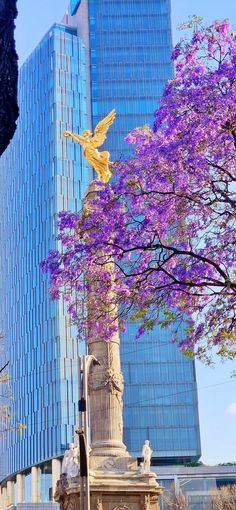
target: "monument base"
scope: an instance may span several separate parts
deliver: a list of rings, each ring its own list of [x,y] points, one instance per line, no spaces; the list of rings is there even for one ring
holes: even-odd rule
[[[159,510],[159,497],[163,491],[162,487],[156,482],[156,473],[142,473],[137,469],[129,469],[127,472],[113,466],[112,470],[102,469],[90,471],[90,502],[91,510]],[[84,510],[80,508],[80,481],[79,476],[69,477],[62,474],[57,484],[56,492],[54,496],[55,501],[60,502],[61,510]]]

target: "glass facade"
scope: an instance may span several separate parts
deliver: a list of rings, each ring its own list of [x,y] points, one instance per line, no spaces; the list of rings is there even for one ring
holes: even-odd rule
[[[167,468],[164,474],[162,467],[157,468],[157,474],[160,485],[164,487],[164,491],[163,495],[160,499],[160,506],[161,510],[168,510],[169,506],[167,502],[170,495],[176,494],[177,498],[181,494],[185,495],[187,498],[189,510],[212,510],[216,508],[212,503],[212,496],[217,494],[218,489],[224,487],[228,490],[236,485],[236,476],[235,465],[229,466],[201,466],[193,468],[187,467]]]
[[[192,359],[183,356],[174,344],[169,341],[170,333],[168,329],[155,328],[152,332],[137,340],[134,325],[130,325],[127,332],[121,337],[121,358],[125,381],[124,404],[124,441],[134,456],[141,457],[141,448],[144,443],[145,439],[149,439],[153,452],[152,464],[175,464],[199,458],[200,450],[197,393],[195,367]]]
[[[19,436],[17,431],[9,433],[1,442],[4,464],[1,471],[2,478],[62,454],[73,438],[78,399],[77,381],[78,343],[72,331],[62,302],[51,302],[48,293],[48,281],[42,274],[39,264],[56,244],[56,214],[63,209],[80,210],[83,195],[92,175],[79,145],[62,137],[65,130],[80,132],[87,128],[91,118],[93,126],[114,107],[117,111],[117,118],[109,133],[108,144],[112,160],[127,156],[131,149],[124,143],[124,138],[134,127],[150,123],[167,79],[173,74],[170,62],[171,43],[170,0],[92,0],[81,2],[71,0],[71,16],[65,16],[74,28],[67,25],[54,25],[22,67],[19,82],[20,117],[15,137],[0,162],[0,181],[3,198],[1,205],[1,238],[0,269],[3,276],[1,283],[0,327],[5,333],[14,401],[13,420],[28,424]],[[125,379],[124,411],[125,441],[131,453],[139,457],[144,439],[150,439],[155,458],[161,462],[175,462],[197,458],[200,454],[199,430],[194,362],[180,355],[175,345],[169,344],[167,331],[157,329],[138,342],[135,338],[136,326],[130,325],[122,338],[121,358]],[[50,471],[41,471],[43,501],[50,499]],[[84,20],[86,10],[88,27],[87,36]]]
[[[4,331],[10,366],[10,374],[13,397],[13,425],[15,421],[27,424],[27,429],[20,434],[16,431],[10,432],[1,440],[1,448],[4,455],[4,465],[1,473],[3,478],[9,474],[63,453],[73,436],[74,426],[78,403],[77,377],[78,343],[71,331],[63,303],[52,302],[48,294],[48,282],[41,272],[39,263],[56,244],[56,213],[63,209],[78,210],[81,206],[81,200],[90,178],[90,173],[79,146],[65,139],[63,133],[65,129],[82,130],[87,126],[86,109],[86,95],[84,47],[73,30],[56,24],[46,35],[33,53],[21,68],[19,82],[19,101],[21,113],[14,139],[2,158],[0,165],[0,175],[2,195],[1,208],[1,274],[0,329]]]
[[[71,0],[70,3],[70,11],[71,15],[74,15],[76,12],[79,6],[81,0]]]
[[[40,466],[40,501],[44,502],[48,502],[52,500],[52,467],[50,462],[49,462]]]
[[[170,0],[89,0],[89,26],[90,44],[91,80],[92,122],[93,126],[114,107],[118,113],[114,125],[110,128],[109,149],[113,160],[125,156],[130,152],[130,148],[124,141],[126,134],[137,126],[142,126],[147,123],[152,124],[154,111],[157,107],[158,100],[161,96],[167,80],[172,75],[172,69],[170,61],[171,39]]]

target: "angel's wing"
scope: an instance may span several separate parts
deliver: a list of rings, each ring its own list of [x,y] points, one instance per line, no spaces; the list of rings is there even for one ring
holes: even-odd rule
[[[66,131],[62,134],[66,137],[67,137],[71,136],[77,143],[82,144],[83,144],[84,140],[84,138],[78,134],[68,131]]]
[[[116,112],[114,108],[109,114],[98,123],[94,131],[94,135],[91,139],[92,142],[95,147],[100,147],[104,142],[105,141],[107,132],[110,126],[114,121],[116,114]]]

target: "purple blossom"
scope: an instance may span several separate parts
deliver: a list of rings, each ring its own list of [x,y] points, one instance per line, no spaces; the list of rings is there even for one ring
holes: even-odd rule
[[[177,58],[181,55],[182,51],[181,44],[179,43],[177,43],[172,52],[171,58],[173,61],[177,60]]]

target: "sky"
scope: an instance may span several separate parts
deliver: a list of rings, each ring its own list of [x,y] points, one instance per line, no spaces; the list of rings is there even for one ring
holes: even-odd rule
[[[236,362],[221,363],[217,362],[214,368],[206,366],[198,362],[197,367],[198,391],[202,453],[202,461],[206,464],[212,465],[220,463],[236,461],[236,378],[229,376],[236,367]],[[20,65],[22,64],[43,36],[54,22],[60,22],[68,4],[67,0],[41,0],[37,2],[30,0],[18,0],[18,16],[16,24],[16,42]],[[182,34],[177,28],[180,23],[187,20],[189,16],[196,14],[203,17],[208,22],[217,19],[229,18],[236,30],[236,5],[235,0],[172,0],[172,28],[174,45],[178,41]]]

